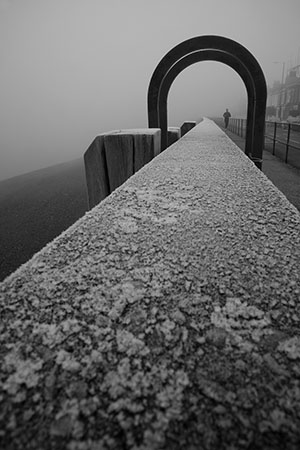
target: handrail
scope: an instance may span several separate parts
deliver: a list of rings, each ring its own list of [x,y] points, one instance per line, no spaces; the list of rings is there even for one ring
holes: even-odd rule
[[[272,154],[281,157],[284,161],[286,163],[292,162],[296,167],[300,167],[300,153],[296,160],[289,159],[289,152],[290,148],[300,151],[300,124],[288,122],[281,122],[265,120],[264,139],[264,148],[268,150],[266,140],[272,143]],[[231,117],[228,126],[228,130],[243,138],[245,137],[246,123],[246,119]],[[277,146],[277,152],[276,149],[276,144],[279,144],[284,147],[284,151]],[[218,120],[218,124],[222,125],[224,120],[220,118]]]

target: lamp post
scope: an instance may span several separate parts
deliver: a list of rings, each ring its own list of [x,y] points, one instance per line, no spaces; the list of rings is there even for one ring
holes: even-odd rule
[[[282,64],[282,75],[281,79],[280,94],[280,99],[279,112],[279,116],[280,122],[282,119],[282,96],[283,90],[284,78],[285,66],[285,62],[275,61],[274,64]]]

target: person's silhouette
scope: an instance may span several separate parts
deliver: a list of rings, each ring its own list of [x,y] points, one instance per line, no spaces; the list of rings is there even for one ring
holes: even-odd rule
[[[223,115],[225,124],[225,128],[227,128],[229,123],[229,119],[231,116],[231,115],[228,109],[227,108]]]

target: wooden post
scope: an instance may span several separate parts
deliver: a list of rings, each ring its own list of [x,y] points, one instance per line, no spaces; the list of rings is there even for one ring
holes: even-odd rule
[[[168,127],[168,147],[174,143],[178,140],[180,139],[181,135],[180,128],[178,127]]]
[[[139,169],[149,162],[156,156],[160,153],[161,149],[160,142],[161,134],[161,130],[158,128],[147,128],[145,129],[133,129],[121,130],[113,133],[121,136],[125,136],[130,135],[133,139],[133,173],[137,172]]]
[[[185,135],[188,132],[194,127],[196,126],[196,121],[186,121],[182,124],[181,129],[181,137]]]
[[[120,132],[109,134],[104,137],[105,150],[107,165],[110,193],[126,181],[134,173],[133,158],[133,136],[129,134],[119,134]]]
[[[110,193],[107,166],[104,143],[104,138],[105,134],[101,134],[95,138],[87,150],[84,155],[85,172],[86,176],[88,199],[88,206],[90,210]]]
[[[88,204],[90,209],[92,208],[128,179],[131,176],[160,153],[161,145],[161,130],[157,128],[149,129],[120,130],[102,134],[95,139],[86,152],[84,156],[88,196]]]
[[[161,130],[158,128],[151,129],[147,129],[135,130],[134,137],[134,172],[136,172],[146,164],[148,163],[156,156],[161,152]]]

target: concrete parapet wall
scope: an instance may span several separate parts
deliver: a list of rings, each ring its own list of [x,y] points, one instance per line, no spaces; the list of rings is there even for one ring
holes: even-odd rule
[[[296,449],[300,441],[300,385],[299,378],[300,344],[299,328],[300,318],[299,282],[300,250],[300,214],[274,186],[213,122],[205,120],[170,148],[159,155],[0,285],[1,341],[1,381],[0,448],[61,449],[230,449]]]

